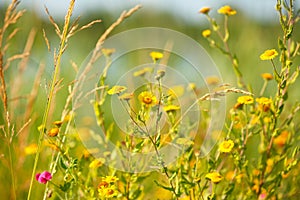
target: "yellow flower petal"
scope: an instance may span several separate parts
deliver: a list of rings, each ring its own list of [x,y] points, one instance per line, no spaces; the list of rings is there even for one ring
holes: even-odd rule
[[[134,72],[133,75],[133,76],[137,77],[138,76],[143,76],[148,72],[152,72],[153,70],[153,68],[147,67],[146,67],[142,69]]]
[[[102,166],[105,162],[105,159],[103,158],[99,158],[94,160],[89,164],[89,168],[95,169]]]
[[[57,136],[59,132],[59,128],[58,127],[54,127],[53,129],[52,127],[48,133],[48,136],[53,137]]]
[[[214,183],[218,183],[224,178],[219,174],[221,173],[215,172],[210,172],[212,173],[208,173],[205,177],[206,178],[213,182]]]
[[[121,93],[127,89],[125,86],[121,86],[115,85],[117,86],[113,86],[110,90],[109,89],[107,93],[110,95],[116,94],[120,94]]]
[[[235,15],[236,14],[236,10],[232,9],[229,5],[226,5],[222,7],[218,10],[218,13],[230,16],[231,15]]]
[[[166,105],[168,106],[164,106],[163,108],[165,112],[169,112],[178,110],[181,108],[179,106],[173,105]]]
[[[120,96],[119,97],[120,100],[130,101],[128,100],[132,99],[133,95],[132,93],[131,93],[125,93]]]
[[[219,146],[219,151],[223,153],[227,153],[231,152],[231,151],[234,146],[234,144],[232,140],[226,140],[228,141],[223,141]]]
[[[202,32],[202,36],[206,38],[210,37],[211,33],[211,30],[209,29],[204,30]]]
[[[273,75],[269,73],[262,73],[261,76],[263,79],[268,80],[268,81],[273,79]]]
[[[149,107],[153,106],[157,103],[157,99],[155,95],[150,92],[146,91],[145,91],[141,93],[140,93],[138,97],[139,101],[144,105],[147,107]]]
[[[252,96],[240,96],[239,98],[238,96],[237,102],[240,104],[251,104],[255,101],[254,100]]]
[[[150,53],[150,55],[154,62],[155,62],[160,59],[163,58],[163,54],[159,52],[154,51]]]
[[[35,154],[37,152],[37,148],[38,148],[37,144],[33,143],[35,144],[30,144],[29,146],[25,147],[25,154],[28,155]]]
[[[274,49],[270,49],[268,50],[267,50],[263,53],[260,55],[260,59],[263,60],[270,60],[275,58],[278,54],[278,52]]]
[[[202,7],[199,11],[199,13],[206,14],[208,14],[211,9],[212,8],[206,7]]]
[[[273,100],[265,97],[259,97],[261,98],[256,98],[256,102],[258,103],[259,109],[265,112],[269,111],[272,106],[273,101],[271,101]]]
[[[106,176],[104,180],[105,181],[109,183],[114,183],[118,181],[119,179],[115,176]]]

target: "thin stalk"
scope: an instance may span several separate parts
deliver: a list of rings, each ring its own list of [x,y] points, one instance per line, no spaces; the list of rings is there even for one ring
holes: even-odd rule
[[[280,78],[281,77],[277,70],[277,69],[274,63],[273,59],[271,59],[271,62],[275,73],[278,78]]]
[[[260,92],[260,96],[262,96],[265,91],[268,81],[269,80],[265,80],[261,90]]]
[[[53,75],[53,79],[52,79],[50,92],[48,96],[48,101],[47,99],[46,107],[43,118],[42,123],[42,128],[39,135],[37,152],[35,158],[32,174],[31,179],[27,200],[30,200],[31,196],[33,183],[35,176],[36,171],[42,144],[42,143],[46,129],[46,125],[48,120],[48,116],[50,109],[52,100],[53,100],[56,82],[59,75],[60,68],[62,55],[64,51],[67,38],[68,29],[72,12],[74,7],[75,1],[76,0],[71,0],[70,3],[67,15],[66,14],[65,21],[63,31],[61,38],[59,52],[56,59],[54,64],[55,70]]]
[[[10,168],[9,166],[10,170],[11,178],[12,184],[11,182],[12,186],[12,199],[16,199],[16,190],[15,181],[15,177],[13,167],[12,150],[12,145],[9,144],[8,146],[9,156]]]

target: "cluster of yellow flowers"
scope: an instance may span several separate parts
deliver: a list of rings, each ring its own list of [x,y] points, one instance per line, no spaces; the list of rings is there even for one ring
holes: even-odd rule
[[[237,13],[236,10],[232,9],[229,5],[226,5],[224,6],[219,9],[218,8],[218,13],[221,14],[225,15],[226,16],[231,16],[236,14]],[[212,8],[207,7],[200,8],[199,13],[206,15],[207,17],[209,13],[211,9]],[[202,36],[206,38],[210,37],[211,33],[211,30],[210,29],[206,29],[202,31]]]
[[[98,188],[98,193],[101,198],[110,198],[115,197],[119,194],[118,190],[116,186],[118,179],[117,177],[113,176],[107,176],[99,183]]]

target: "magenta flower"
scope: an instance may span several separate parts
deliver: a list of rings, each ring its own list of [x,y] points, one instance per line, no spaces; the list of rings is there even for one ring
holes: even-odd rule
[[[52,176],[50,172],[46,171],[44,171],[44,172],[36,174],[36,177],[35,177],[38,182],[45,184],[50,180],[52,179]]]

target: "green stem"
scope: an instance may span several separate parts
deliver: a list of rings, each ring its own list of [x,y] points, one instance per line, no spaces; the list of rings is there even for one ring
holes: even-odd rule
[[[59,75],[60,68],[62,55],[64,51],[67,38],[68,29],[72,12],[74,7],[75,1],[76,0],[71,0],[70,3],[67,15],[66,14],[65,21],[63,31],[61,37],[59,52],[56,59],[54,64],[55,70],[53,75],[53,79],[52,79],[50,92],[48,96],[48,100],[46,104],[46,107],[42,122],[42,128],[39,134],[38,145],[37,153],[36,154],[33,168],[32,173],[31,179],[27,200],[30,200],[32,191],[33,184],[38,163],[41,150],[42,143],[46,129],[46,125],[48,120],[48,117],[51,106],[52,101],[54,96],[54,92],[57,79]]]
[[[16,190],[15,181],[15,177],[13,167],[12,151],[11,147],[12,148],[11,144],[10,143],[8,146],[9,155],[10,169],[12,189],[12,199],[16,199]]]
[[[260,92],[260,96],[262,96],[266,88],[268,81],[269,80],[265,80],[261,90]]]
[[[272,58],[271,61],[271,62],[275,73],[278,79],[279,77],[279,80],[281,76],[280,75],[278,72],[273,60]]]

